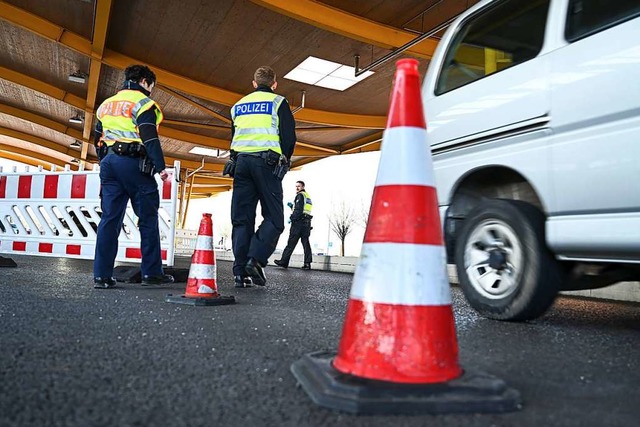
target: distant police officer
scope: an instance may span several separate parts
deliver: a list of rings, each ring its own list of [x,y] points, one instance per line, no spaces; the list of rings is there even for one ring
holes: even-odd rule
[[[234,177],[231,210],[232,226],[232,244],[235,259],[233,269],[236,287],[244,287],[249,284],[248,277],[256,284],[262,286],[266,285],[266,277],[263,270],[269,258],[274,251],[280,235],[284,229],[283,195],[282,180],[290,164],[296,141],[295,122],[289,106],[285,98],[274,93],[277,86],[275,71],[270,67],[262,66],[254,72],[253,86],[256,90],[239,101],[231,108],[232,124],[232,157],[225,168],[225,173]],[[264,220],[255,231],[256,208],[259,200]]]
[[[168,178],[161,146],[158,137],[157,128],[163,118],[160,108],[149,96],[155,84],[156,76],[148,67],[141,65],[131,65],[125,71],[125,81],[122,90],[102,103],[97,111],[97,123],[95,131],[96,150],[100,159],[101,201],[102,213],[98,228],[94,265],[94,288],[110,288],[115,286],[116,282],[112,275],[118,248],[118,237],[122,228],[127,202],[131,199],[133,209],[139,220],[138,224],[141,236],[141,269],[143,286],[174,282],[173,277],[163,273],[158,222],[159,195],[154,173],[158,173],[163,181]]]
[[[280,267],[287,268],[289,263],[290,258],[299,240],[301,240],[304,251],[304,261],[302,269],[310,270],[310,265],[312,261],[312,256],[309,238],[311,231],[311,219],[312,201],[310,196],[305,189],[305,183],[302,181],[296,181],[296,197],[292,206],[290,202],[293,211],[290,217],[291,225],[290,233],[287,245],[282,255],[281,259],[273,261]]]

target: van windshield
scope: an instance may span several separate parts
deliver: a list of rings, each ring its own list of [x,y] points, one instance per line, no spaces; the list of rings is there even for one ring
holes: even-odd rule
[[[478,14],[471,16],[460,28],[446,55],[436,88],[436,95],[442,94],[489,75],[534,58],[542,48],[550,0],[508,0],[498,2],[492,7]]]

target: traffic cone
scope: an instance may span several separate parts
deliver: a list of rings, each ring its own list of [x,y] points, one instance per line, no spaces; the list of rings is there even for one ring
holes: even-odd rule
[[[412,59],[398,60],[387,125],[382,142],[380,163],[361,255],[354,277],[338,353],[318,352],[306,355],[290,367],[293,373],[314,402],[322,406],[354,413],[385,414],[471,412],[501,412],[518,409],[521,396],[501,380],[486,374],[462,370],[458,363],[458,350],[434,176],[419,85],[418,62]]]
[[[216,283],[216,276],[215,253],[213,243],[213,238],[211,214],[204,213],[201,221],[189,272],[185,294],[180,296],[167,295],[166,300],[168,302],[202,306],[217,305],[224,305],[236,303],[234,296],[224,297],[219,294]]]

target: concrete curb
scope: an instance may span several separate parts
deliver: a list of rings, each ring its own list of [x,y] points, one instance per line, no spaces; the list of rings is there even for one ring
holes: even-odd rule
[[[570,291],[562,292],[563,295],[584,297],[596,299],[602,299],[635,302],[640,302],[640,282],[623,282],[604,288],[592,290],[574,291]],[[312,269],[317,270],[347,273],[354,273],[359,257],[324,256],[314,255],[313,258]],[[294,268],[300,268],[303,264],[303,256],[299,254],[295,254],[291,256],[289,267]],[[231,251],[216,251],[216,259],[220,260],[231,261],[235,260]],[[451,284],[458,284],[457,276],[454,265],[448,265],[448,270],[449,280]],[[281,254],[274,254],[269,260],[269,264],[272,265],[274,260],[279,258]]]

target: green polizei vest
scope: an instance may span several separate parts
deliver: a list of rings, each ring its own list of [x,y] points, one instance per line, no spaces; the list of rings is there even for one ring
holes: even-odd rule
[[[303,194],[305,202],[303,209],[303,213],[306,214],[311,215],[312,207],[312,201],[310,196],[306,191],[302,191],[301,194]]]
[[[235,129],[233,139],[231,143],[231,149],[240,153],[251,153],[269,150],[282,154],[280,143],[278,110],[285,98],[272,92],[256,91],[244,97],[231,108],[231,115]]]

